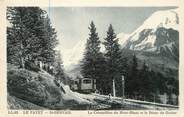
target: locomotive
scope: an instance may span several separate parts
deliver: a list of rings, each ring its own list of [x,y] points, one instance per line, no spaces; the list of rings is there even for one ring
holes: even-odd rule
[[[88,78],[77,77],[76,79],[71,80],[70,86],[71,90],[83,93],[89,93],[97,91],[96,90],[96,79],[92,79]]]

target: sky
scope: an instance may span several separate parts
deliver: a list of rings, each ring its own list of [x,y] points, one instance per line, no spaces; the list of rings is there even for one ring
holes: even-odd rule
[[[164,10],[176,8],[174,7],[52,7],[48,8],[44,8],[42,9],[46,10],[51,20],[52,26],[56,29],[59,42],[60,42],[59,49],[60,47],[61,52],[64,51],[62,56],[66,56],[63,54],[68,52],[67,51],[71,50],[80,40],[85,40],[87,39],[89,35],[89,31],[88,27],[89,27],[91,21],[93,21],[97,29],[98,34],[101,40],[105,39],[107,29],[110,23],[114,28],[116,34],[120,33],[124,33],[129,34],[133,32],[135,30],[153,13],[160,10]]]

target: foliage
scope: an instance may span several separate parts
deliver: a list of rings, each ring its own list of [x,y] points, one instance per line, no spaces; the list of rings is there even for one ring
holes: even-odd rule
[[[7,58],[8,62],[14,64],[19,65],[19,66],[24,68],[25,66],[25,62],[26,60],[34,62],[37,58],[38,59],[44,62],[50,62],[50,63],[54,61],[55,52],[55,48],[58,42],[56,38],[56,34],[55,30],[51,25],[49,18],[46,16],[46,12],[38,7],[8,7],[7,12],[7,18],[10,23],[10,27],[7,28]]]
[[[98,35],[97,31],[96,33],[96,28],[93,22],[92,21],[89,28],[90,32],[89,37],[87,41],[85,51],[83,60],[81,62],[81,68],[82,68],[81,72],[83,76],[84,77],[94,79],[98,80],[97,81],[97,88],[98,90],[101,86],[103,82],[104,76],[105,75],[104,70],[105,60],[102,53],[100,51],[100,41]]]
[[[56,54],[55,58],[54,69],[55,67],[54,71],[54,75],[56,79],[56,81],[65,83],[66,85],[66,78],[65,80],[66,77],[64,73],[62,60],[61,57],[60,52],[59,50]]]
[[[125,75],[126,69],[125,70],[126,64],[126,58],[123,58],[120,48],[120,45],[118,43],[118,38],[117,40],[116,35],[113,28],[111,24],[110,25],[108,29],[107,34],[107,35],[105,39],[104,45],[106,50],[105,52],[106,66],[106,71],[107,77],[109,84],[108,82],[108,87],[111,89],[107,90],[110,92],[108,93],[112,93],[112,80],[115,79],[117,92],[118,95],[123,95],[121,94],[122,90],[122,83],[121,79],[122,75]]]
[[[13,70],[9,70],[7,74],[7,87],[9,94],[16,97],[33,103],[44,107],[50,107],[51,104],[58,103],[61,101],[61,94],[62,92],[59,87],[56,86],[52,78],[48,74],[42,75],[39,73],[34,72],[23,69],[11,69]]]

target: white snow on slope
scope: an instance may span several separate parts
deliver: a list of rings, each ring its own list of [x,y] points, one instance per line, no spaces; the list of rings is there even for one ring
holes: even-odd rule
[[[149,47],[150,48],[154,47],[154,44],[156,40],[156,36],[154,35],[149,35],[146,39],[142,41],[143,42],[136,45],[135,46],[134,48],[136,48],[136,50],[141,50],[145,48],[145,47]]]
[[[64,50],[62,51],[63,63],[65,67],[66,70],[71,68],[69,67],[77,64],[78,64],[83,57],[83,56],[85,49],[86,40],[80,40],[73,48],[68,50]]]
[[[174,10],[170,10],[158,11],[154,13],[146,20],[145,21],[142,26],[141,26],[134,32],[139,32],[143,30],[144,29],[155,29],[159,27],[172,28],[176,30],[180,29],[179,28],[179,23],[178,12],[177,14],[178,10],[179,9],[172,9]]]
[[[84,40],[80,40],[73,48],[65,51],[64,49],[61,54],[64,56],[62,56],[63,58],[63,63],[65,67],[66,71],[70,71],[73,67],[74,66],[79,64],[79,63],[82,59],[84,55],[86,44],[87,40],[85,38]],[[104,51],[105,50],[103,45],[102,44],[100,45],[101,49],[100,51]]]
[[[124,32],[117,34],[117,38],[120,45],[121,44],[122,47],[124,47],[126,43],[125,43],[129,38],[129,34],[123,33]]]
[[[172,9],[170,10],[158,11],[152,14],[149,18],[145,20],[143,24],[132,33],[128,36],[119,37],[120,39],[118,40],[125,40],[120,42],[123,48],[124,47],[130,42],[134,42],[138,40],[140,32],[144,30],[145,29],[152,29],[152,32],[156,31],[157,28],[162,27],[166,28],[167,29],[171,28],[175,30],[179,30],[179,22],[178,13],[178,9]],[[129,48],[139,50],[143,49],[145,46],[146,45],[150,44],[150,47],[154,47],[153,46],[155,42],[155,38],[156,39],[154,35],[149,35],[146,39],[134,47]],[[121,36],[121,33],[120,34]]]

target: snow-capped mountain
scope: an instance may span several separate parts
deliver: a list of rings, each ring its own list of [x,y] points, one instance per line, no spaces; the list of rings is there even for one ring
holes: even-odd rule
[[[73,48],[66,50],[62,52],[63,58],[63,62],[66,70],[72,69],[70,68],[76,65],[79,64],[80,60],[83,58],[83,54],[85,50],[85,48],[86,40],[80,40]]]
[[[73,48],[62,52],[63,57],[63,61],[66,71],[70,71],[72,69],[73,71],[73,68],[78,67],[80,62],[82,59],[85,51],[85,47],[87,40],[88,39],[83,39],[85,40],[80,40]],[[100,48],[101,46],[101,51],[104,51],[104,47],[101,43]]]
[[[149,67],[155,71],[161,72],[165,75],[170,76],[177,78],[178,73],[179,55],[179,30],[178,28],[179,26],[178,9],[170,9],[172,10],[158,11],[154,13],[136,30],[132,33],[126,37],[122,34],[120,34],[119,39],[125,41],[120,41],[121,46],[124,50],[128,50],[128,54],[136,53],[136,55],[140,61],[145,61],[149,66]],[[123,35],[122,37],[120,36]]]
[[[173,9],[175,10],[159,11],[154,13],[136,30],[131,34],[129,36],[123,37],[119,36],[120,40],[124,40],[125,41],[120,41],[120,43],[122,46],[122,47],[133,50],[146,51],[152,51],[159,52],[161,48],[171,50],[173,46],[175,46],[174,42],[175,43],[178,44],[178,32],[179,22],[178,13],[178,9]]]
[[[147,19],[144,22],[139,28],[132,33],[130,34],[121,33],[117,35],[117,37],[122,48],[123,49],[131,50],[134,53],[138,53],[136,54],[139,59],[140,60],[145,61],[154,69],[160,71],[164,66],[165,74],[171,73],[170,69],[175,70],[171,75],[176,76],[178,67],[179,49],[179,32],[178,28],[179,26],[178,9],[171,9],[173,10],[158,11],[154,13]],[[77,72],[80,68],[79,62],[82,60],[85,49],[86,40],[81,40],[70,50],[65,53],[64,59],[64,63],[66,71],[69,71],[75,74],[81,74]],[[101,50],[103,53],[103,47],[101,44]]]
[[[122,32],[122,33],[117,34],[118,43],[122,45],[120,46],[123,47],[125,46],[127,41],[128,41],[129,37],[130,34],[127,34]]]

